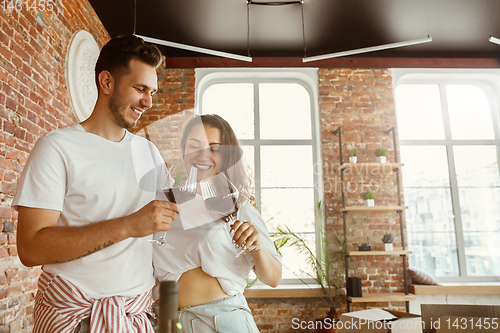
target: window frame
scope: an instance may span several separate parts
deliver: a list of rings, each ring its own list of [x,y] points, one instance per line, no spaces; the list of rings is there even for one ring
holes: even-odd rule
[[[260,151],[257,147],[279,145],[306,145],[312,147],[313,163],[313,179],[314,207],[317,207],[318,203],[324,199],[323,184],[321,133],[318,99],[319,81],[318,68],[300,68],[296,69],[266,68],[196,68],[195,73],[195,114],[203,114],[201,99],[207,88],[214,84],[225,83],[252,83],[254,88],[254,139],[239,139],[241,144],[255,147],[254,154],[254,168],[256,196],[256,202],[260,211],[261,203],[261,186],[260,182],[261,176],[261,164]],[[305,88],[310,97],[311,125],[311,139],[260,139],[259,116],[259,106],[257,102],[259,98],[259,83],[296,83]],[[319,239],[321,233],[320,229],[323,225],[323,221],[319,221],[315,213],[315,237],[316,253],[322,255]],[[280,285],[300,284],[299,278],[283,279]],[[309,283],[314,283],[314,279],[303,279]]]
[[[399,146],[444,146],[446,150],[450,181],[451,201],[454,217],[455,235],[457,250],[459,277],[435,277],[440,282],[482,282],[499,281],[497,276],[473,276],[467,275],[467,268],[463,227],[459,198],[459,192],[453,146],[465,146],[484,145],[496,147],[497,160],[500,166],[500,70],[492,69],[391,69],[393,76],[393,82],[394,92],[398,85],[409,84],[429,84],[438,85],[440,96],[444,130],[444,139],[428,140],[399,140]],[[451,125],[445,91],[447,85],[464,84],[477,86],[485,92],[491,109],[494,139],[451,139]]]

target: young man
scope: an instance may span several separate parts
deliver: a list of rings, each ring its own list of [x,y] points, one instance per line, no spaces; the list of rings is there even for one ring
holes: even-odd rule
[[[19,257],[26,266],[43,265],[35,305],[34,333],[69,332],[84,332],[84,326],[90,325],[90,331],[98,333],[133,332],[154,332],[151,323],[150,291],[154,284],[152,264],[152,244],[148,241],[155,232],[169,230],[178,208],[174,203],[156,199],[156,193],[173,182],[167,172],[158,150],[149,142],[128,132],[144,112],[152,106],[152,96],[157,90],[156,67],[161,63],[161,52],[155,47],[134,36],[123,36],[111,40],[103,47],[96,65],[96,81],[98,88],[98,99],[90,117],[82,123],[53,131],[38,140],[24,168],[13,204],[18,211],[18,226],[17,241]]]

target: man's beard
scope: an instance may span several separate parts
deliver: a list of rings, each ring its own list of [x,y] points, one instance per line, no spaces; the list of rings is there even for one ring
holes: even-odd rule
[[[121,97],[119,93],[115,92],[110,96],[108,106],[115,120],[118,125],[125,129],[130,129],[136,126],[136,122],[131,123],[126,121],[124,116],[125,116],[128,106],[124,105],[120,103]]]

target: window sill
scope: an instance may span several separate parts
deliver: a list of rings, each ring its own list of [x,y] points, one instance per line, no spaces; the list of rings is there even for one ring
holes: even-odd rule
[[[319,297],[318,294],[323,295],[321,288],[314,286],[312,290],[308,287],[303,285],[281,285],[276,288],[272,288],[267,286],[263,286],[253,287],[245,290],[244,295],[247,299],[268,298],[302,298]]]
[[[500,295],[500,283],[489,282],[487,283],[451,283],[439,285],[409,285],[409,294],[420,295]],[[247,299],[272,298],[304,298],[319,297],[318,294],[323,295],[321,288],[315,286],[311,289],[302,285],[281,285],[276,288],[272,288],[267,286],[259,286],[250,288],[245,290],[244,295]]]
[[[409,285],[409,292],[416,295],[490,295],[500,295],[500,283],[490,282],[488,283],[458,283],[438,285]]]

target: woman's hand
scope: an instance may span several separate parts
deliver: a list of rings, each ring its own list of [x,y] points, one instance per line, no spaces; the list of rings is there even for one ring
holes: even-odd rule
[[[238,247],[242,247],[248,249],[252,246],[257,246],[249,252],[254,262],[254,270],[259,280],[264,283],[274,288],[280,283],[282,276],[282,267],[280,262],[269,253],[260,241],[260,236],[258,231],[252,223],[248,222],[242,222],[238,220],[231,227],[231,231],[233,234],[233,241]]]
[[[239,248],[247,249],[254,245],[260,245],[260,236],[258,230],[249,222],[242,222],[238,220],[231,226],[231,232],[233,235],[233,243]]]

